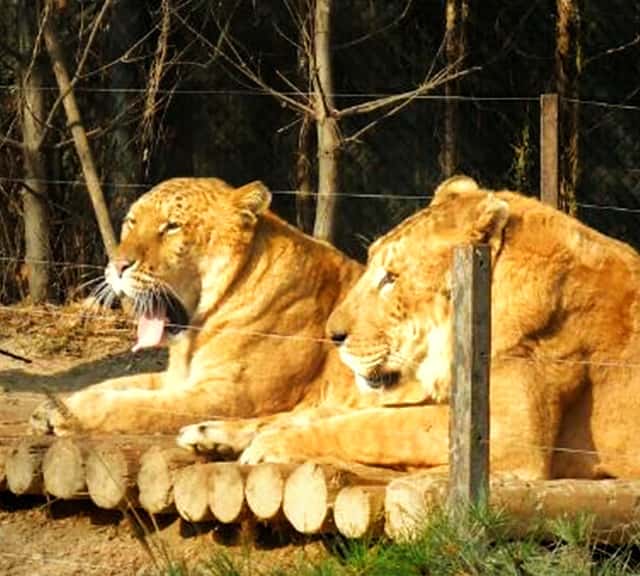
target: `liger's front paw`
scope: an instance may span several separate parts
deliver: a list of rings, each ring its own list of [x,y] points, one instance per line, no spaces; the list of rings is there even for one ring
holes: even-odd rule
[[[234,421],[209,421],[183,427],[179,432],[176,441],[178,445],[189,450],[199,452],[209,452],[224,458],[234,457],[241,453],[249,444],[255,433],[255,428],[247,425],[243,426]]]
[[[254,465],[265,462],[270,463],[286,463],[291,461],[290,455],[286,449],[282,442],[282,432],[278,430],[271,430],[262,432],[256,436],[242,453],[239,458],[239,463],[250,465]]]
[[[72,424],[69,418],[65,418],[60,406],[56,401],[49,399],[44,402],[37,407],[32,414],[29,422],[32,433],[39,435],[46,435],[50,434],[63,435],[70,433],[72,430]]]

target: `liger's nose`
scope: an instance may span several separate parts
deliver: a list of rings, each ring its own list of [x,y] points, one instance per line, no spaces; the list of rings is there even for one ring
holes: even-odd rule
[[[331,331],[330,336],[330,337],[332,341],[336,346],[341,346],[339,345],[343,344],[347,337],[347,333],[344,331]]]
[[[125,271],[125,270],[132,266],[132,262],[126,259],[117,259],[112,261],[112,265],[116,272],[120,278]]]

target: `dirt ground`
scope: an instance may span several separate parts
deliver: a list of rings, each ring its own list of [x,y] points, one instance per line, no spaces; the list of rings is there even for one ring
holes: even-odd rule
[[[0,492],[0,574],[8,576],[163,574],[156,567],[168,566],[169,561],[185,561],[192,566],[199,558],[210,558],[216,550],[222,550],[244,563],[252,563],[247,573],[252,573],[262,565],[287,565],[301,558],[326,553],[322,540],[293,540],[290,533],[280,534],[264,529],[231,528],[208,524],[190,524],[174,517],[158,518],[154,522],[117,511],[102,511],[87,501],[49,501],[43,497],[16,497],[7,492]],[[0,437],[27,434],[29,413],[43,399],[45,390],[63,394],[108,378],[138,372],[162,369],[167,360],[163,351],[133,353],[129,351],[134,338],[134,327],[126,317],[116,312],[92,312],[80,305],[59,307],[0,307]]]

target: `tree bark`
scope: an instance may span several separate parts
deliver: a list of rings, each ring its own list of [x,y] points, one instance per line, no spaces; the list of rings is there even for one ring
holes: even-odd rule
[[[93,205],[101,235],[107,255],[112,259],[116,246],[116,240],[93,157],[89,144],[64,60],[62,48],[57,37],[50,17],[44,24],[43,35],[60,92],[68,123],[82,168],[87,188]]]
[[[454,79],[445,84],[444,130],[440,161],[442,173],[445,178],[452,176],[458,168],[458,152],[459,108],[457,101],[451,98],[459,93],[460,83],[459,79]],[[466,52],[466,24],[468,16],[468,0],[447,0],[445,10],[445,50],[448,67],[455,71],[459,68]]]
[[[46,161],[40,146],[43,136],[44,98],[41,57],[33,55],[35,32],[35,21],[39,12],[37,5],[24,0],[20,0],[18,6],[19,31],[20,45],[22,57],[20,106],[23,144],[24,186],[22,190],[22,196],[25,242],[25,255],[29,292],[32,302],[41,303],[47,299],[49,291],[49,263],[50,256],[49,233],[49,219],[47,207]]]
[[[579,93],[580,53],[580,15],[579,0],[557,0],[556,43],[555,68],[556,74],[556,89],[560,99],[560,162],[559,208],[573,215],[576,215],[576,190],[579,174],[579,106],[576,101]]]
[[[314,227],[314,236],[330,242],[334,241],[336,228],[338,178],[338,158],[340,142],[334,104],[331,59],[331,38],[330,34],[331,12],[331,0],[316,0],[314,15],[314,60],[315,68],[313,72],[314,103],[318,148],[318,194]]]
[[[310,151],[311,147],[311,139],[310,135],[311,127],[311,119],[305,114],[302,119],[301,125],[298,137],[298,143],[296,161],[296,220],[298,228],[308,234],[312,234],[314,226],[314,199],[312,191]]]

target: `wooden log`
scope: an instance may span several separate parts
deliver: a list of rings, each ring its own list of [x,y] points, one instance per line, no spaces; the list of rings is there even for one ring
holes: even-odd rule
[[[69,499],[76,497],[82,492],[86,491],[85,472],[85,448],[69,438],[56,438],[46,451],[42,464],[43,479],[46,492],[58,498]]]
[[[281,465],[268,463],[254,466],[248,472],[245,485],[245,497],[247,505],[258,521],[273,521],[281,514],[285,481],[289,475],[298,465]]]
[[[9,451],[9,447],[5,446],[0,446],[0,491],[4,491],[7,487],[6,483],[5,462]]]
[[[441,505],[445,502],[448,486],[448,476],[423,473],[391,481],[387,486],[385,494],[385,533],[393,539],[399,540],[412,539],[427,520],[429,511],[434,505]]]
[[[203,460],[203,457],[179,448],[168,448],[160,446],[152,446],[141,456],[137,479],[139,494],[139,503],[144,509],[153,514],[166,513],[175,511],[173,489],[177,470]]]
[[[337,494],[334,505],[334,521],[337,529],[344,536],[350,538],[360,538],[376,536],[382,532],[384,525],[384,508],[385,486],[348,486],[341,489]]]
[[[46,451],[53,442],[53,438],[44,437],[42,438],[21,440],[15,446],[11,447],[5,462],[5,472],[7,485],[10,491],[17,495],[30,494],[42,494],[44,491],[42,471],[42,462]]]
[[[89,494],[93,502],[98,506],[105,509],[110,509],[136,506],[138,501],[137,497],[136,480],[139,467],[139,459],[140,455],[138,450],[127,450],[121,446],[107,443],[98,443],[89,449],[86,461],[86,481]]]
[[[176,472],[173,488],[175,507],[181,517],[189,522],[199,522],[213,520],[213,515],[209,506],[209,478],[216,464],[197,463],[181,469]]]
[[[283,511],[285,516],[297,531],[308,534],[320,533],[334,529],[333,517],[330,513],[337,495],[341,488],[348,485],[377,485],[384,484],[399,474],[385,469],[336,461],[328,459],[316,462],[308,461],[294,469],[285,482],[283,501]]]
[[[584,480],[566,479],[546,481],[521,481],[510,479],[493,479],[491,486],[491,505],[504,511],[511,520],[510,530],[516,537],[535,529],[544,534],[553,535],[553,523],[560,518],[573,519],[580,517],[590,517],[592,521],[591,532],[594,539],[602,542],[615,543],[626,541],[637,533],[637,526],[640,519],[640,481],[614,480]]]
[[[347,485],[355,483],[375,483],[382,477],[388,477],[386,472],[375,471],[364,466],[352,466],[341,468],[328,464],[309,461],[300,465],[290,474],[285,483],[283,499],[283,511],[286,518],[298,532],[309,534],[324,532],[333,529],[333,517],[330,511],[340,489]],[[358,475],[365,474],[370,470],[374,474],[370,477]]]
[[[610,480],[582,480],[568,479],[545,481],[529,481],[495,478],[491,480],[490,495],[491,506],[505,512],[510,533],[515,536],[521,536],[534,529],[539,534],[553,536],[553,522],[560,518],[592,517],[591,535],[594,540],[618,543],[627,539],[640,520],[640,481]],[[423,473],[391,481],[387,487],[385,497],[385,531],[392,539],[404,539],[413,537],[424,525],[431,510],[446,503],[446,478]]]
[[[209,476],[208,503],[213,516],[222,523],[235,523],[241,521],[245,515],[247,510],[244,494],[245,490],[245,480],[248,470],[232,462],[216,463],[211,469]]]

